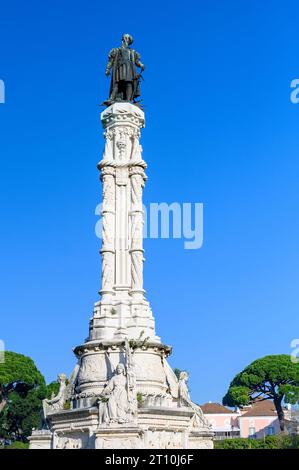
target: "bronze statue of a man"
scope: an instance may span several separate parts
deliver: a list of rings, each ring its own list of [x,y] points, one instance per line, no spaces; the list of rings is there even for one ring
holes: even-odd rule
[[[125,101],[134,102],[136,97],[140,96],[140,75],[138,72],[136,67],[140,68],[142,73],[144,66],[140,60],[140,54],[129,47],[133,42],[133,37],[127,33],[122,36],[122,45],[117,48],[113,48],[110,52],[108,62],[106,69],[106,76],[109,76],[112,68],[112,74],[109,98],[105,103],[109,105],[116,101]]]

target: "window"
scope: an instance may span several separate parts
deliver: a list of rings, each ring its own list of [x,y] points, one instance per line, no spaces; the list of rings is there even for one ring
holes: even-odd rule
[[[274,427],[270,425],[271,426],[268,426],[266,430],[268,436],[269,435],[274,435]]]
[[[256,437],[255,434],[256,432],[255,427],[249,427],[249,436],[250,438],[254,438]]]

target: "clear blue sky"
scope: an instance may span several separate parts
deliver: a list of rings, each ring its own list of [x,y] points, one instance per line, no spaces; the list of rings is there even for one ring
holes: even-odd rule
[[[97,219],[94,210],[102,195],[96,165],[104,148],[97,105],[107,97],[109,84],[104,74],[108,49],[118,45],[124,31],[132,34],[146,67],[142,90],[147,121],[142,140],[149,177],[144,196],[146,202],[204,202],[204,246],[199,250],[184,250],[182,240],[146,240],[145,287],[155,315],[158,333],[164,342],[173,346],[171,365],[189,370],[192,396],[197,402],[220,401],[234,375],[254,359],[267,354],[290,353],[290,340],[299,336],[298,176],[299,172],[298,148],[299,106],[290,102],[290,81],[299,77],[298,44],[298,1],[252,0],[115,2],[65,0],[13,1],[1,3],[0,57],[0,78],[6,83],[6,103],[0,105],[1,277],[1,336],[7,348],[31,356],[50,382],[61,371],[69,373],[76,362],[71,349],[87,337],[88,323],[100,284],[100,242],[93,231]]]

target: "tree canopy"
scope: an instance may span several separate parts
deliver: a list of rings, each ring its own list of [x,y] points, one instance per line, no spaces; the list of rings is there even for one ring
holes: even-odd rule
[[[0,363],[0,425],[2,437],[13,437],[17,439],[24,439],[31,434],[32,427],[38,427],[40,424],[40,414],[42,403],[42,399],[47,395],[47,390],[44,377],[36,367],[32,359],[23,355],[8,351],[4,353],[4,363]]]
[[[281,430],[284,430],[284,413],[282,407],[282,401],[295,404],[299,399],[299,363],[292,363],[290,355],[270,355],[256,360],[246,367],[241,373],[237,374],[230,384],[227,394],[223,397],[223,405],[230,406],[238,406],[247,405],[257,399],[264,400],[269,399],[273,400],[278,415]]]
[[[0,402],[8,397],[8,394],[14,391],[24,396],[30,389],[40,385],[44,385],[45,383],[44,377],[36,367],[32,359],[24,355],[8,351],[4,351],[4,362],[0,364]]]

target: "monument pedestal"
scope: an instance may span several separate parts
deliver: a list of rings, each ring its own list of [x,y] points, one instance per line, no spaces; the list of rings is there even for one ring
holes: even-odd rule
[[[142,437],[143,433],[142,429],[138,427],[118,426],[110,426],[106,428],[98,429],[95,433],[95,449],[137,449],[142,448]]]
[[[82,449],[80,448],[99,449],[194,449],[204,449],[213,448],[213,433],[205,426],[198,428],[190,426],[193,414],[188,408],[175,408],[162,406],[148,407],[141,406],[138,410],[138,416],[135,423],[111,424],[98,425],[98,408],[94,407],[83,409],[58,412],[49,416],[52,424],[52,432],[42,437],[35,434],[30,438],[30,448]]]
[[[32,434],[29,438],[30,445],[30,449],[49,449],[53,448],[53,433],[49,430],[34,430],[33,429]]]
[[[154,318],[149,303],[144,296],[143,283],[143,217],[142,194],[146,178],[145,172],[146,164],[142,158],[142,149],[139,142],[140,130],[144,125],[144,113],[138,106],[125,102],[111,104],[101,115],[106,142],[102,161],[98,165],[103,186],[102,227],[102,275],[101,300],[95,304],[93,316],[90,321],[89,336],[85,342],[74,349],[78,362],[67,384],[64,376],[60,375],[60,390],[58,395],[51,400],[44,400],[44,410],[49,430],[31,434],[30,448],[91,448],[104,449],[137,448],[144,449],[213,448],[213,434],[199,407],[191,401],[186,383],[187,376],[184,372],[178,380],[167,361],[171,348],[163,344],[156,334]]]

